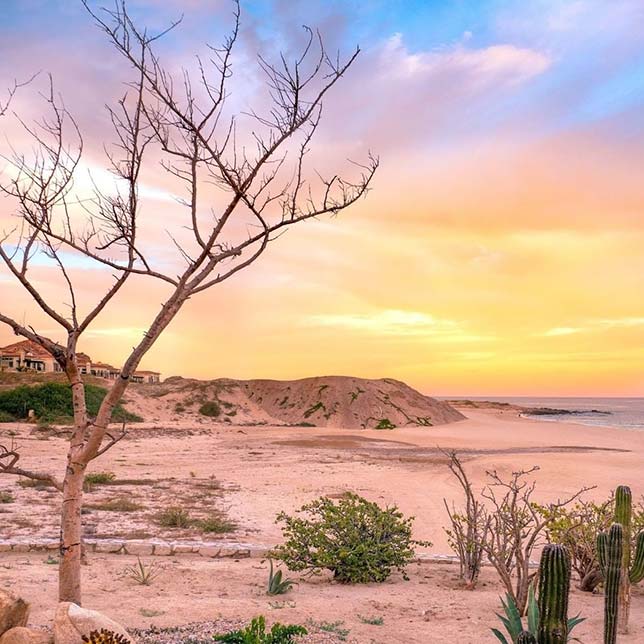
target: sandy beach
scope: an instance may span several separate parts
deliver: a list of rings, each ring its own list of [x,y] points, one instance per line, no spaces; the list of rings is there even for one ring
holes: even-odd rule
[[[189,529],[160,528],[153,523],[156,512],[171,505],[183,505],[195,516],[221,509],[239,525],[234,534],[213,538],[272,546],[280,541],[280,530],[273,520],[280,510],[290,511],[323,494],[337,495],[349,489],[382,504],[397,504],[404,513],[415,516],[415,538],[433,542],[427,553],[449,554],[443,527],[447,521],[442,499],[460,501],[460,491],[447,469],[439,447],[458,450],[477,489],[484,486],[488,469],[504,474],[538,465],[536,498],[543,501],[564,497],[584,486],[597,486],[586,496],[604,500],[617,484],[631,484],[636,498],[643,492],[644,432],[524,419],[514,411],[468,410],[464,421],[428,428],[401,428],[389,431],[222,425],[207,420],[188,426],[133,424],[130,435],[101,459],[95,469],[115,472],[117,485],[98,486],[86,495],[86,507],[125,497],[139,504],[141,511],[125,513],[93,510],[84,517],[90,535],[96,538],[152,538],[187,540],[202,538]],[[186,555],[176,558],[153,557],[164,570],[150,587],[137,586],[120,574],[133,556],[94,554],[85,570],[87,606],[104,611],[131,627],[168,626],[220,616],[246,619],[263,612],[271,620],[303,622],[309,619],[343,622],[350,631],[347,642],[450,642],[457,636],[466,642],[493,641],[488,627],[495,626],[501,588],[491,568],[485,568],[480,587],[472,592],[459,589],[456,566],[422,562],[410,566],[408,583],[397,574],[384,585],[340,586],[323,577],[309,580],[293,575],[301,583],[277,602],[263,594],[268,565],[258,559],[224,561]],[[33,624],[47,624],[55,604],[56,565],[47,565],[43,553],[3,554],[0,581],[33,601]],[[52,538],[57,535],[56,493],[17,486],[15,478],[2,477],[0,489],[10,491],[18,502],[4,506],[3,538],[39,534]],[[29,425],[19,425],[14,439],[21,445],[25,467],[62,470],[65,443],[60,437],[44,436]],[[588,644],[601,641],[602,597],[573,590],[570,612],[589,616],[576,633]],[[635,589],[630,634],[619,641],[634,644],[644,638],[644,592]],[[382,626],[364,624],[360,617],[383,616]],[[145,617],[151,607],[158,615]]]

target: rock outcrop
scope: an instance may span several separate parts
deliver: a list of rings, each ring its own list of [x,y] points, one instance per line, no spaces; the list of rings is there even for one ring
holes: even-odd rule
[[[0,638],[0,644],[50,644],[53,640],[52,635],[46,632],[41,630],[24,627],[19,626],[12,628],[4,633]]]
[[[87,636],[93,631],[98,631],[105,629],[123,637],[128,641],[133,642],[133,637],[127,633],[124,627],[102,614],[96,611],[82,608],[73,603],[61,602],[58,606],[55,614],[53,628],[54,644],[83,644],[82,636]]]
[[[6,590],[0,589],[0,635],[16,627],[22,627],[26,626],[29,615],[30,608],[28,603]]]

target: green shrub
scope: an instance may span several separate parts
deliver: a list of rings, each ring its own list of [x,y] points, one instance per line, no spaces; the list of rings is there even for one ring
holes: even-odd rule
[[[280,512],[276,521],[284,524],[282,528],[285,543],[275,548],[271,555],[285,563],[290,570],[316,573],[326,569],[332,571],[336,580],[345,583],[384,582],[395,569],[404,573],[405,566],[414,558],[414,545],[432,545],[412,540],[412,518],[405,518],[396,506],[383,508],[353,493],[348,493],[336,501],[328,497],[323,497],[303,506],[299,511],[304,517],[290,516]]]
[[[103,502],[95,503],[88,503],[84,506],[86,509],[111,512],[134,512],[143,508],[142,506],[133,501],[128,498],[115,498]]]
[[[108,484],[112,483],[116,478],[115,473],[106,471],[100,472],[93,472],[86,475],[84,479],[85,486],[91,486],[95,485]]]
[[[566,546],[570,552],[572,567],[581,583],[594,571],[598,570],[599,566],[597,555],[597,537],[600,532],[608,531],[614,519],[614,497],[602,503],[582,500],[569,507],[561,507],[550,509],[544,506],[535,505],[535,509],[548,521],[546,528],[546,536],[549,542]],[[637,535],[644,527],[644,500],[637,504],[633,504],[631,534],[632,546],[634,550]],[[589,586],[582,585],[582,590],[592,590],[593,581],[589,579]]]
[[[375,429],[381,430],[386,429],[394,429],[397,427],[387,418],[381,418],[375,427]]]
[[[265,618],[262,615],[253,619],[249,625],[243,629],[230,632],[226,634],[213,636],[214,641],[229,644],[290,644],[294,642],[296,636],[307,634],[307,630],[303,626],[297,625],[283,625],[276,622],[272,627],[269,633],[266,632]]]
[[[215,511],[205,518],[195,522],[195,525],[203,532],[208,533],[221,534],[234,532],[237,526],[237,524],[226,516],[222,511]]]
[[[0,491],[0,504],[9,504],[14,503],[15,500],[13,496],[10,492],[6,491]]]
[[[156,520],[157,524],[163,527],[176,528],[186,528],[190,526],[192,522],[188,512],[183,508],[176,506],[172,506],[160,512],[156,516]]]
[[[17,418],[13,415],[1,409],[0,410],[0,423],[9,423],[16,422]]]
[[[13,419],[27,419],[30,410],[34,410],[35,415],[40,421],[52,423],[68,422],[73,416],[72,393],[69,384],[52,382],[34,386],[23,385],[7,391],[0,392],[0,413],[4,414]],[[106,388],[85,384],[85,395],[89,416],[96,416],[101,403],[107,392]],[[119,404],[113,409],[112,420],[117,422],[130,421],[141,421],[140,417],[127,411]]]
[[[199,413],[205,416],[210,417],[218,417],[221,413],[221,409],[219,405],[216,401],[208,401],[200,406]]]

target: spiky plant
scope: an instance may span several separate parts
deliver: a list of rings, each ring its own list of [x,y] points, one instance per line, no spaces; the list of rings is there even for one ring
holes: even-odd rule
[[[101,629],[100,631],[94,630],[89,633],[89,635],[83,635],[82,640],[87,644],[130,644],[130,641],[125,636],[106,629]]]
[[[496,613],[503,623],[509,635],[509,639],[495,627],[491,629],[494,634],[502,644],[519,644],[523,641],[524,644],[529,644],[533,641],[536,642],[536,638],[539,626],[539,608],[532,583],[528,590],[527,613],[527,623],[524,630],[524,625],[516,604],[512,596],[508,593],[505,600],[501,600],[503,607],[504,615]],[[586,619],[578,616],[568,618],[568,633],[569,637],[574,628]],[[532,635],[534,640],[526,639],[527,635]],[[523,635],[523,640],[519,638]]]
[[[605,592],[604,609],[604,644],[616,644],[619,611],[621,607],[619,602],[621,585],[623,554],[625,540],[623,526],[619,523],[614,523],[611,527],[609,533],[602,532],[598,535],[597,544],[598,556],[604,579]]]
[[[539,644],[566,644],[568,637],[568,598],[570,587],[570,557],[566,548],[557,544],[549,544],[544,547],[541,557],[539,575],[539,590],[538,594],[539,622],[537,637]]]
[[[282,570],[274,571],[273,560],[269,559],[270,568],[267,589],[267,594],[272,596],[284,594],[290,590],[297,582],[287,578],[283,578]]]
[[[615,507],[614,522],[622,525],[623,532],[621,558],[621,570],[619,586],[619,610],[617,630],[623,634],[628,633],[628,626],[631,597],[631,585],[639,583],[644,577],[644,531],[639,533],[636,540],[635,553],[631,549],[632,497],[630,488],[626,486],[619,486],[615,492]]]

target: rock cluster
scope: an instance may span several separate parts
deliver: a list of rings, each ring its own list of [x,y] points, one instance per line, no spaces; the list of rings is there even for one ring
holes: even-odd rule
[[[125,641],[134,643],[134,639],[121,625],[100,613],[92,610],[86,609],[69,602],[61,602],[57,607],[51,632],[27,627],[30,609],[29,604],[22,599],[7,591],[0,589],[0,644],[83,644],[83,636],[89,636],[92,631],[98,631],[105,629],[123,637]]]

